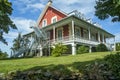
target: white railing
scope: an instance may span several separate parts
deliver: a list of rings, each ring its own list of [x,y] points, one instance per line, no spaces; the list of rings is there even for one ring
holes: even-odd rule
[[[74,36],[65,36],[67,37],[59,38],[58,38],[50,40],[50,44],[63,43],[69,43],[73,41],[80,42],[80,43],[89,44],[96,45],[100,44],[100,42],[87,39],[88,38],[83,38],[78,36],[72,37]]]

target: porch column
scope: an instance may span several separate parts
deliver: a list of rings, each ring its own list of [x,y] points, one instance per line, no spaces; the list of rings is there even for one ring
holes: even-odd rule
[[[98,41],[101,42],[100,39],[100,32],[98,32]]]
[[[92,46],[90,44],[89,49],[89,53],[93,52],[92,51]]]
[[[91,31],[89,27],[89,40],[91,40]]]
[[[102,35],[103,41],[103,43],[105,43],[104,34]]]
[[[72,35],[73,41],[75,37],[74,32],[74,21],[72,19]]]
[[[72,55],[76,55],[76,44],[74,43],[70,44],[72,45]]]
[[[53,26],[53,39],[55,43],[55,26]]]

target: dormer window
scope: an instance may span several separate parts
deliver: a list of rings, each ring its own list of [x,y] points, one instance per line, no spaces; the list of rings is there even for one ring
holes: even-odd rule
[[[53,16],[55,17],[52,17],[51,22],[52,23],[58,22],[57,21],[57,16]]]
[[[47,19],[44,19],[42,22],[42,27],[48,26],[47,25]]]

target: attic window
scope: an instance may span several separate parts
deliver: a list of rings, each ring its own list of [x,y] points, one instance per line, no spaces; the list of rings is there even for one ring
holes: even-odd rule
[[[58,22],[57,21],[57,16],[53,16],[55,17],[52,17],[51,22],[52,23]]]
[[[45,18],[42,22],[42,27],[48,26],[47,25],[47,20]]]

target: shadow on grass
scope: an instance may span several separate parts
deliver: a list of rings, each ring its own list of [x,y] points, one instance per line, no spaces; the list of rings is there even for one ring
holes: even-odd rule
[[[80,79],[84,76],[81,75],[85,73],[84,72],[88,64],[94,63],[96,61],[102,61],[100,60],[96,59],[98,60],[87,61],[81,62],[75,62],[71,64],[62,64],[56,65],[52,64],[43,66],[37,66],[27,69],[23,71],[17,71],[14,73],[12,73],[8,74],[8,78],[10,77],[11,78],[12,76],[12,80],[16,80],[20,79],[27,80],[82,80]],[[10,79],[6,79],[8,80]]]

